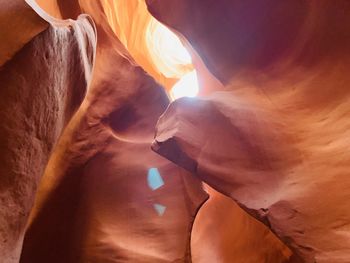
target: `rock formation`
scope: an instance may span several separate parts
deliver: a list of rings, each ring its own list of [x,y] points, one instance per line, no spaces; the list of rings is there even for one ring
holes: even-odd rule
[[[248,262],[294,262],[290,250],[279,240],[261,223],[249,216],[234,202],[229,198],[206,186],[206,188],[210,196],[209,200],[202,206],[196,217],[191,235],[191,246],[192,262],[204,263],[207,262],[235,262],[239,263]]]
[[[151,152],[150,146],[153,136],[153,128],[158,118],[168,104],[165,94],[134,62],[111,30],[110,22],[98,2],[83,2],[80,9],[91,15],[97,24],[98,40],[97,55],[92,84],[87,98],[63,135],[51,159],[41,183],[29,225],[22,253],[21,262],[44,262],[49,259],[59,262],[95,261],[100,262],[118,261],[167,262],[177,259],[182,262],[190,261],[190,236],[194,216],[206,197],[198,181],[182,170],[161,159]],[[271,262],[283,262],[291,253],[270,233],[256,222],[250,221],[249,226],[254,232],[246,236],[243,240],[256,240],[260,245],[264,244],[264,248],[252,258],[266,259],[265,250],[278,256],[272,256]],[[146,179],[154,171],[158,171],[164,180],[164,186],[154,192],[146,184]],[[53,15],[65,17],[67,12],[63,9],[51,10],[55,4],[45,6]],[[250,218],[240,211],[242,221],[234,220],[238,227]],[[201,72],[207,71],[197,57]],[[259,233],[264,237],[263,241],[259,241],[260,234],[254,233],[256,229],[261,229]],[[231,256],[240,257],[236,253],[225,252]],[[49,236],[52,242],[42,244]],[[120,195],[125,189],[129,189],[126,195]],[[117,170],[118,174],[113,174],[113,169]],[[231,235],[232,240],[238,236]],[[255,248],[247,247],[248,251]]]
[[[162,21],[176,29],[186,36],[219,79],[226,83],[224,91],[201,99],[182,99],[173,103],[159,121],[154,146],[154,150],[193,173],[214,188],[235,200],[249,213],[266,224],[305,262],[350,262],[349,228],[350,216],[348,166],[350,156],[346,150],[349,146],[348,113],[350,108],[348,86],[350,82],[348,71],[349,63],[350,25],[349,21],[350,5],[349,1],[337,1],[333,3],[326,1],[269,1],[265,3],[257,1],[218,1],[148,1],[151,12]],[[205,19],[205,26],[201,23]]]
[[[346,0],[270,0],[266,1],[250,0],[74,0],[0,1],[0,80],[2,84],[0,100],[0,198],[0,261],[9,262],[188,262],[343,263],[350,262],[349,224],[350,220],[348,166],[350,95],[348,91],[350,58],[350,3]],[[184,98],[171,102],[168,91],[186,74],[195,70],[200,87],[199,98]],[[183,60],[161,52],[160,42],[174,33],[178,36],[175,40],[186,47],[192,58]]]
[[[155,124],[170,102],[164,90],[136,64],[110,28],[105,17],[98,18],[103,13],[98,4],[91,2],[81,7],[91,14],[96,22],[98,42],[96,59],[89,94],[63,134],[47,167],[41,183],[26,234],[21,258],[21,262],[174,262],[186,262],[190,260],[190,234],[193,221],[198,209],[207,197],[201,186],[201,182],[182,169],[152,152],[150,146],[153,138]]]
[[[83,15],[75,22],[49,20],[49,17],[41,17],[28,5],[21,1],[11,1],[0,6],[5,10],[6,16],[0,16],[1,34],[5,39],[1,41],[0,70],[1,93],[0,98],[0,118],[2,122],[0,129],[0,172],[1,176],[0,245],[0,257],[2,262],[18,262],[26,223],[31,208],[33,204],[35,192],[52,150],[63,129],[84,98],[94,55],[93,47],[95,39],[94,30],[90,19]],[[90,45],[91,49],[86,50],[85,43]]]

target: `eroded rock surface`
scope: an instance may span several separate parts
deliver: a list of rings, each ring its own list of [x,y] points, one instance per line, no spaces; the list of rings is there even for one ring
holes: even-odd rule
[[[58,168],[54,171],[48,172],[49,168],[47,170],[43,185],[47,184],[38,196],[40,196],[38,202],[52,202],[46,206],[50,210],[57,206],[59,213],[56,218],[60,218],[59,214],[64,214],[63,218],[71,218],[66,225],[61,224],[60,231],[55,230],[49,235],[57,237],[57,243],[50,244],[45,248],[46,254],[41,257],[37,253],[35,248],[39,246],[38,244],[45,239],[43,236],[38,235],[39,225],[43,225],[49,220],[53,222],[49,224],[49,226],[56,225],[55,220],[44,214],[48,212],[43,212],[42,218],[38,220],[42,224],[34,223],[38,226],[28,234],[28,248],[25,249],[22,260],[34,259],[39,260],[44,260],[52,255],[47,251],[52,251],[53,246],[59,248],[59,251],[65,251],[66,258],[64,258],[57,256],[57,260],[71,260],[75,257],[82,259],[84,258],[92,258],[100,260],[120,260],[120,257],[130,260],[136,260],[144,257],[148,260],[161,260],[158,258],[147,255],[149,249],[140,252],[141,248],[135,245],[133,248],[129,248],[133,244],[129,241],[128,245],[128,253],[113,243],[118,242],[115,238],[118,232],[119,227],[116,227],[116,223],[112,224],[109,223],[112,217],[120,226],[128,226],[128,231],[134,233],[134,236],[139,239],[137,229],[138,222],[145,221],[149,219],[136,218],[134,222],[127,222],[123,221],[119,222],[116,215],[102,216],[101,217],[99,224],[93,224],[90,230],[88,226],[86,226],[84,222],[90,222],[91,219],[87,216],[88,219],[84,220],[79,217],[86,212],[84,209],[87,198],[80,199],[70,207],[64,206],[64,201],[57,203],[46,200],[52,197],[47,196],[57,195],[57,197],[63,195],[74,196],[75,199],[81,196],[93,196],[89,198],[97,201],[90,201],[92,204],[96,202],[97,205],[88,205],[88,210],[92,209],[94,211],[92,218],[96,218],[98,212],[112,205],[101,192],[109,187],[103,180],[100,184],[99,191],[93,189],[87,188],[82,192],[79,191],[81,185],[85,185],[84,181],[78,179],[74,182],[67,182],[66,179],[56,179],[63,177],[68,178],[68,175],[63,175],[71,173],[70,170],[73,169],[75,173],[79,174],[78,178],[84,174],[89,174],[87,171],[81,172],[84,162],[90,163],[90,157],[93,164],[91,169],[96,169],[95,166],[103,166],[107,174],[109,174],[110,167],[125,166],[121,165],[123,159],[113,158],[112,162],[99,157],[97,162],[90,155],[90,153],[86,153],[87,149],[92,150],[100,143],[95,141],[108,141],[107,136],[103,135],[95,136],[88,140],[96,131],[92,130],[84,131],[84,124],[70,129],[75,131],[76,134],[84,133],[85,139],[76,139],[72,134],[64,136],[70,140],[71,140],[69,144],[75,144],[74,140],[81,140],[80,145],[85,145],[85,148],[71,150],[77,154],[82,156],[83,160],[77,164],[69,161],[67,165],[76,168],[62,168],[64,166],[55,164],[57,167],[61,167],[63,172],[58,172]],[[97,79],[102,78],[101,82],[110,83],[109,85],[114,87],[119,93],[115,95],[115,99],[119,101],[118,96],[127,96],[131,102],[134,98],[138,102],[136,93],[126,95],[123,93],[130,89],[129,85],[131,85],[127,80],[127,78],[134,79],[134,74],[122,76],[126,83],[127,81],[126,89],[121,92],[119,88],[120,82],[116,83],[112,76],[116,75],[115,70],[116,65],[120,65],[116,61],[120,60],[116,54],[117,53],[129,59],[125,60],[125,64],[130,63],[136,65],[125,51],[125,49],[119,42],[114,40],[114,35],[110,27],[114,22],[118,29],[116,30],[118,35],[119,35],[118,31],[124,32],[124,43],[130,43],[131,47],[136,43],[131,39],[135,37],[139,42],[143,40],[135,33],[135,29],[130,31],[130,28],[122,28],[123,24],[118,24],[122,22],[128,25],[126,21],[116,21],[113,12],[116,5],[111,6],[112,2],[110,1],[97,1],[93,2],[85,1],[80,1],[81,9],[94,17],[99,29],[99,44],[101,48],[98,52],[98,54],[104,54],[102,58],[97,60],[96,69],[97,73],[95,75]],[[220,259],[230,261],[231,259],[241,257],[240,248],[245,247],[243,254],[251,256],[251,259],[267,260],[267,262],[281,262],[288,258],[289,254],[282,251],[289,251],[286,248],[278,244],[270,232],[254,223],[246,223],[249,222],[253,222],[249,216],[241,210],[232,208],[237,217],[233,219],[233,212],[225,219],[228,227],[231,218],[232,220],[232,228],[237,229],[242,229],[243,233],[232,231],[221,240],[219,238],[215,240],[220,244],[213,247],[212,252],[217,255],[221,253],[226,254]],[[141,132],[138,124],[135,124],[140,120],[133,120],[134,116],[134,112],[129,112],[130,110],[128,105],[121,105],[125,102],[120,102],[120,105],[113,105],[116,109],[113,114],[113,121],[112,126],[116,126],[119,131],[118,133],[117,140],[125,138],[119,134],[121,128],[122,135],[128,134],[128,138],[132,133],[130,143],[134,140],[138,140],[138,137],[143,137],[146,133]],[[163,248],[168,246],[163,244],[159,245],[165,242],[167,234],[166,233],[174,231],[167,224],[160,226],[155,223],[155,228],[158,229],[159,233],[163,232],[165,233],[155,238],[150,243],[155,247],[149,251],[157,251],[153,256],[159,253],[160,256],[164,254]],[[89,97],[96,101],[87,103],[87,105],[100,105],[101,111],[105,111],[105,115],[114,110],[105,108],[107,104],[114,104],[111,102],[101,103],[97,103],[98,100],[105,101],[105,95],[96,95],[96,94]],[[64,5],[60,2],[56,3],[53,0],[50,4],[45,2],[47,4],[46,9],[54,15],[61,16],[67,16],[69,10],[60,8],[60,10],[49,10],[52,8]],[[56,162],[60,163],[67,159],[77,159],[70,155],[69,147],[66,145],[60,150],[65,152],[58,154],[58,160],[53,159],[52,163],[49,167],[53,166]],[[205,251],[200,249],[199,243],[197,243],[195,259],[193,260],[200,260],[206,257]],[[128,209],[124,206],[130,202],[128,198],[122,199],[116,196],[115,196],[113,200],[119,200],[119,206],[128,211]],[[210,243],[210,239],[211,233],[209,229],[201,227],[200,235],[208,235],[206,239],[202,238]],[[210,90],[215,89],[218,85],[209,78],[205,78],[205,84],[208,85]],[[127,6],[129,11],[133,11],[133,5],[139,8],[143,6],[143,3],[135,3],[138,1],[131,1]],[[247,246],[243,244],[251,244],[250,240],[254,240],[261,248],[261,252],[257,252],[255,246]],[[91,108],[90,110],[83,110],[80,116],[77,120],[77,123],[84,122],[79,119],[80,118],[84,119],[83,114],[92,114]],[[209,218],[214,217],[214,215],[211,215],[212,210],[206,209],[202,214]],[[222,199],[215,198],[210,201],[209,208],[211,204],[218,205],[217,202],[221,203]],[[100,233],[92,235],[92,237],[84,238],[82,232],[90,232],[95,233]],[[144,179],[147,173],[145,166],[138,176]],[[137,27],[140,23],[140,18],[139,16],[136,22],[129,22],[133,25],[131,28]],[[128,122],[128,118],[131,123],[136,126],[130,130],[124,122]],[[91,243],[91,249],[86,249],[81,246],[87,242]],[[135,195],[143,196],[147,193],[146,188],[143,193],[139,188],[139,193],[135,192]],[[245,235],[243,241],[237,243],[227,241],[241,239],[241,235]],[[134,155],[133,151],[128,151],[126,147],[124,156]],[[110,259],[110,251],[115,251],[112,253],[119,255],[116,258]],[[182,261],[189,261],[188,250],[186,252],[187,256],[181,258]],[[34,215],[38,214],[40,210],[44,210],[37,204],[38,209],[35,209]],[[90,173],[91,181],[96,181],[96,175]],[[101,84],[96,84],[97,90],[103,91]],[[103,151],[98,148],[92,152],[98,152],[102,155]],[[159,110],[152,118],[161,114],[162,110]],[[71,241],[67,243],[67,238],[61,237],[63,235],[68,236]],[[181,252],[175,247],[174,255]],[[175,225],[176,230],[180,225],[178,221]],[[196,69],[202,72],[206,70],[201,69],[196,66]],[[75,225],[79,225],[78,229],[72,230]],[[152,157],[147,157],[144,161],[146,163],[150,163],[147,159]],[[187,226],[187,235],[190,235],[190,230]],[[153,106],[147,104],[144,108],[153,107]],[[100,228],[108,229],[108,231],[101,231]],[[136,105],[132,108],[138,109],[140,106]],[[196,239],[197,232],[191,238]],[[270,255],[277,255],[271,257],[266,255],[265,252]],[[115,155],[118,153],[109,153],[108,155]],[[50,179],[55,182],[53,187]],[[252,231],[245,230],[248,226]],[[119,67],[121,68],[125,67],[124,63]],[[96,244],[102,244],[98,249]],[[131,178],[129,184],[135,180]],[[201,198],[197,201],[197,206],[200,202]],[[167,254],[167,257],[171,258],[171,254]],[[184,232],[180,232],[179,236],[183,235]],[[76,207],[79,212],[74,212]],[[155,123],[154,119],[149,123]],[[90,146],[87,145],[92,142],[94,143]],[[195,188],[198,182],[194,182]],[[68,235],[67,231],[71,231],[72,232]],[[60,188],[61,190],[56,190],[56,187]],[[155,103],[162,103],[160,100]],[[178,182],[173,180],[172,183],[176,183]],[[51,252],[54,254],[58,253],[58,249],[57,252]],[[103,14],[108,11],[108,15]],[[107,52],[107,48],[112,49]],[[149,133],[150,139],[151,141],[151,133]],[[59,194],[62,190],[64,194]],[[233,203],[229,205],[235,207]],[[185,220],[184,222],[188,222],[185,216]],[[118,189],[113,183],[114,188]],[[182,213],[180,210],[176,213]],[[172,216],[177,217],[175,213]],[[204,246],[209,243],[203,243]],[[49,173],[54,175],[50,176],[49,177]],[[152,210],[153,215],[154,217],[154,210]],[[141,48],[136,46],[133,48]],[[191,53],[195,53],[194,49]],[[113,93],[113,91],[105,91],[109,92]],[[200,63],[195,63],[201,66]],[[180,202],[178,199],[176,203]],[[130,39],[127,37],[133,37]],[[151,209],[149,205],[148,209]],[[105,240],[103,242],[99,240]],[[25,251],[31,251],[29,253]],[[84,107],[89,107],[85,105]],[[120,209],[119,211],[124,211]]]
[[[2,39],[0,50],[6,55],[0,57],[0,63],[8,61],[0,67],[0,117],[1,121],[0,132],[0,198],[1,202],[0,217],[0,257],[2,262],[18,262],[26,223],[29,213],[34,201],[35,192],[52,150],[63,129],[79,106],[85,95],[89,72],[86,63],[92,66],[94,53],[93,49],[87,50],[81,45],[82,41],[93,47],[94,31],[89,19],[83,16],[76,22],[64,23],[52,25],[34,12],[28,5],[21,1],[10,1],[4,6],[14,8],[8,11],[8,15],[12,14],[5,24],[6,17],[0,15],[1,25],[1,31],[6,30],[6,39]]]
[[[192,258],[193,262],[203,263],[210,262],[260,262],[264,263],[279,262],[293,262],[291,258],[291,251],[261,223],[249,216],[231,199],[206,186],[210,196],[209,200],[201,207],[197,216],[193,227],[191,244]]]
[[[154,128],[158,118],[168,106],[169,101],[162,88],[137,65],[142,60],[146,68],[150,61],[140,50],[145,50],[144,42],[135,31],[145,32],[143,22],[151,18],[144,13],[144,2],[136,1],[36,1],[48,12],[57,18],[75,18],[82,12],[89,13],[97,24],[98,38],[97,57],[89,94],[64,132],[47,165],[47,161],[59,135],[84,98],[85,89],[90,79],[96,41],[93,25],[88,17],[81,17],[77,22],[54,19],[38,8],[34,1],[27,0],[36,11],[19,1],[1,2],[0,31],[5,40],[0,42],[0,79],[4,88],[0,91],[1,147],[0,169],[2,206],[0,224],[1,258],[8,262],[17,262],[25,224],[41,174],[46,167],[28,226],[21,262],[189,262],[192,254],[193,262],[228,262],[249,260],[253,262],[349,262],[349,215],[348,142],[349,85],[350,1],[306,0],[269,1],[157,0],[146,1],[151,12],[155,17],[181,34],[183,42],[192,45],[195,68],[207,72],[201,58],[225,87],[214,78],[201,76],[208,86],[202,94],[218,89],[226,91],[198,99],[183,99],[173,103],[159,121],[153,149],[175,163],[175,165],[149,150]],[[203,191],[200,180],[236,201],[240,208],[232,201],[211,189],[211,197],[193,220],[208,195]],[[133,16],[134,22],[129,23],[120,8],[125,3],[129,14],[136,10],[141,16]],[[247,213],[262,222],[293,250],[294,255],[261,224],[249,217]],[[159,78],[160,73],[148,68],[149,73]]]
[[[244,209],[267,225],[306,262],[348,262],[350,245],[348,241],[350,216],[348,165],[350,156],[347,149],[349,145],[348,116],[350,108],[348,87],[350,80],[347,72],[349,67],[350,25],[349,21],[350,5],[348,1],[338,1],[334,4],[327,1],[270,1],[262,3],[258,1],[148,1],[149,9],[158,19],[181,32],[197,50],[214,74],[226,84],[226,92],[199,99],[184,99],[173,103],[161,119],[158,125],[154,150],[196,174],[214,188],[236,200]]]
[[[1,9],[0,24],[0,34],[2,40],[0,44],[0,66],[1,66],[13,57],[14,54],[21,49],[24,45],[30,41],[37,35],[48,27],[48,23],[44,20],[28,5],[23,1],[18,0],[10,1],[4,0],[0,2]]]
[[[349,193],[349,182],[347,178],[347,164],[350,157],[347,153],[348,143],[348,123],[347,116],[350,107],[347,96],[337,100],[333,98],[321,108],[310,108],[306,102],[306,108],[295,108],[294,101],[299,94],[280,96],[267,95],[258,90],[249,88],[236,92],[221,92],[206,98],[196,99],[181,99],[172,103],[158,123],[156,139],[152,149],[190,171],[214,188],[236,200],[245,210],[266,224],[288,245],[307,262],[345,262],[349,261],[348,224],[350,220],[348,197]],[[327,76],[336,81],[341,71],[338,67],[335,76]]]
[[[285,56],[289,52],[288,48],[290,44],[294,44],[301,41],[299,33],[309,11],[315,4],[321,6],[325,1],[302,0],[298,1],[289,0],[285,1],[270,0],[262,2],[255,0],[244,1],[232,0],[196,0],[192,1],[186,0],[146,0],[150,12],[162,22],[183,34],[197,51],[214,75],[227,85],[235,71],[247,66],[258,70],[267,66],[273,60],[281,56]]]
[[[90,2],[82,6],[84,11],[93,15],[97,25],[98,39],[97,51],[90,93],[64,132],[47,167],[39,189],[24,242],[21,262],[186,262],[190,261],[190,234],[195,215],[200,206],[207,198],[200,181],[181,168],[152,152],[150,145],[153,139],[155,124],[168,105],[169,100],[163,88],[159,85],[136,64],[110,28],[98,2]]]

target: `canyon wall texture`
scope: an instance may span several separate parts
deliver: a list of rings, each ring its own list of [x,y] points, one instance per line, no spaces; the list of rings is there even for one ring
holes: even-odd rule
[[[349,225],[350,221],[349,141],[350,81],[350,2],[345,0],[270,0],[266,1],[206,0],[50,0],[0,1],[0,82],[0,175],[0,261],[9,262],[185,262],[346,263],[350,261]],[[161,60],[158,43],[152,39],[159,28],[156,19],[174,31],[192,56],[192,64],[168,64]],[[200,87],[199,98],[184,98],[171,102],[167,92],[182,75],[193,69],[197,71]]]
[[[276,262],[295,262],[291,251],[279,240],[272,234],[266,226],[249,216],[230,198],[222,194],[207,186],[206,189],[208,191],[210,198],[200,209],[194,223],[193,227],[191,244],[192,262],[206,263],[207,262],[236,262],[240,263],[249,262],[269,263]]]
[[[173,103],[159,120],[153,149],[157,152],[190,171],[215,189],[235,200],[245,210],[268,226],[305,262],[350,262],[349,228],[350,214],[348,169],[349,157],[349,88],[350,80],[348,72],[350,61],[350,3],[345,1],[265,1],[162,1],[148,1],[149,9],[158,19],[182,33],[197,50],[212,71],[225,85],[226,91],[197,99],[181,99]],[[206,20],[205,27],[200,21]]]
[[[33,204],[35,192],[52,150],[63,129],[79,106],[85,95],[88,80],[89,68],[85,67],[86,63],[93,65],[93,50],[84,50],[85,46],[81,46],[81,41],[88,43],[95,40],[88,37],[88,32],[94,36],[94,30],[88,18],[81,16],[77,22],[65,22],[59,23],[45,20],[32,10],[30,6],[21,1],[12,1],[1,5],[7,16],[1,16],[1,35],[6,37],[1,41],[0,96],[0,118],[2,123],[0,129],[0,162],[1,186],[0,193],[1,199],[0,222],[0,257],[2,262],[18,262],[20,254],[25,227],[29,212]]]
[[[24,244],[21,262],[44,262],[48,260],[58,262],[84,262],[88,261],[107,262],[127,261],[132,262],[187,262],[191,261],[190,239],[193,220],[198,210],[207,197],[199,181],[183,170],[160,158],[149,149],[153,137],[156,121],[166,108],[169,102],[163,90],[140,69],[121,43],[116,37],[111,24],[113,20],[105,15],[106,3],[80,1],[80,9],[92,16],[97,25],[98,38],[97,55],[90,92],[88,96],[66,130],[54,152],[41,183],[29,224]],[[231,221],[235,229],[242,229],[243,233],[232,231],[228,238],[235,241],[235,245],[226,240],[226,246],[218,239],[219,246],[210,249],[213,253],[219,256],[218,260],[230,260],[234,258],[237,262],[258,259],[262,262],[283,262],[289,258],[291,252],[265,228],[231,203],[232,210],[241,216],[236,218],[233,213],[227,219],[227,224]],[[163,178],[163,185],[153,191],[146,183],[155,171]],[[61,8],[57,10],[61,3],[46,4],[47,11],[58,17],[67,17],[67,11]],[[201,262],[206,256],[198,242],[195,261]],[[212,232],[200,223],[199,228],[201,233],[210,238]],[[211,211],[207,209],[200,213],[206,217],[212,217]],[[120,28],[134,37],[141,38],[126,28]],[[237,252],[245,246],[245,258]],[[216,205],[222,201],[217,198],[210,201]],[[251,240],[255,240],[257,245],[249,246]],[[258,252],[256,246],[262,247]],[[244,226],[252,230],[247,231]],[[52,242],[45,242],[48,238]]]
[[[87,97],[61,137],[43,176],[26,234],[21,258],[21,262],[177,262],[190,262],[190,233],[195,216],[200,206],[207,198],[200,181],[181,168],[152,152],[150,147],[154,134],[154,127],[159,117],[165,110],[169,103],[165,90],[138,66],[114,34],[108,23],[98,2],[91,2],[82,6],[85,12],[90,13],[96,22],[98,42],[92,81]]]

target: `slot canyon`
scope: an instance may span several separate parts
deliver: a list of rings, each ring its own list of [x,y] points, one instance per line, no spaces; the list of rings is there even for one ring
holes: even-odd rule
[[[0,1],[0,263],[171,263],[350,263],[350,0],[10,0]]]

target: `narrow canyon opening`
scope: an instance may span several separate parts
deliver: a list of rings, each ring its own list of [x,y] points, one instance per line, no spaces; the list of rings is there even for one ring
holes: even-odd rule
[[[350,2],[346,0],[288,0],[250,1],[230,0],[13,0],[0,2],[0,121],[0,260],[6,263],[119,262],[162,263],[170,262],[217,263],[346,263],[350,262],[349,223],[349,154],[350,64]]]

